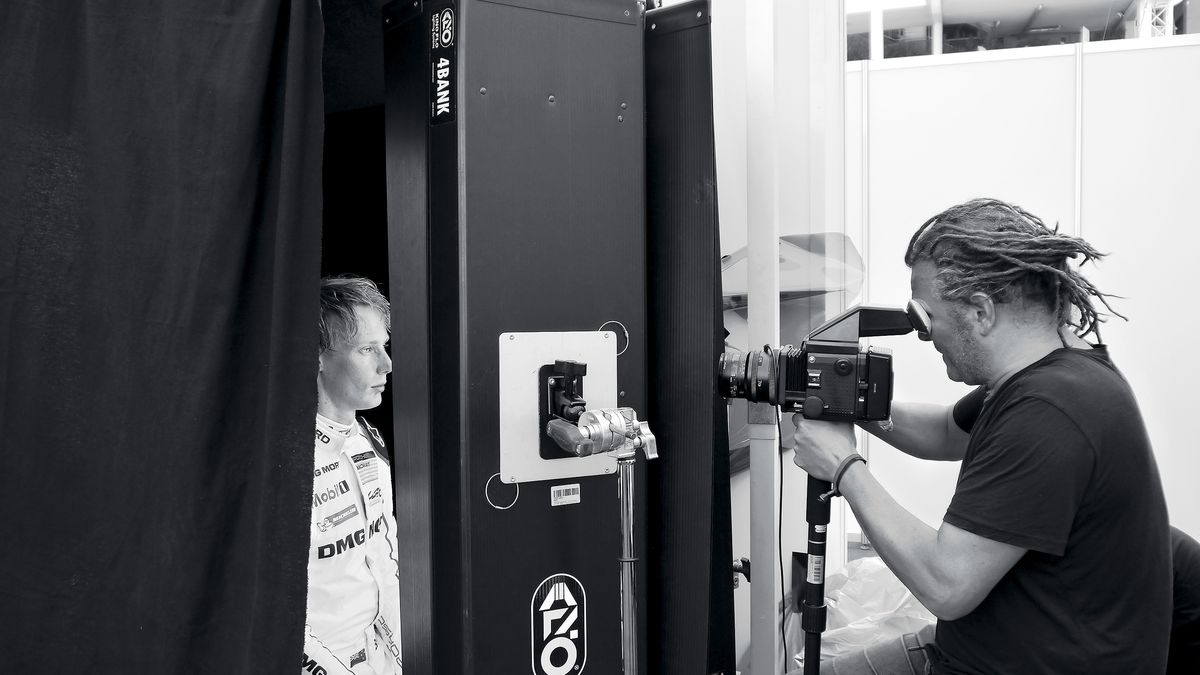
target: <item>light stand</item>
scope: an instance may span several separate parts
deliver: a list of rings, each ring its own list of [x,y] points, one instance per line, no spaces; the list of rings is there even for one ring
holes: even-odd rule
[[[618,493],[621,518],[621,555],[619,559],[620,571],[621,623],[622,658],[625,675],[636,675],[638,668],[637,641],[637,608],[634,564],[637,560],[635,554],[633,523],[634,507],[634,478],[633,473],[636,454],[631,453],[629,457],[618,457]]]
[[[824,588],[827,528],[830,521],[830,498],[822,497],[832,489],[831,483],[808,476],[806,517],[808,524],[808,538],[807,571],[801,607],[801,626],[805,635],[803,675],[818,675],[820,671],[820,654],[821,634],[825,630],[827,609],[825,603]]]
[[[633,524],[634,508],[634,467],[639,447],[645,453],[647,460],[657,459],[656,441],[646,422],[639,422],[632,407],[583,411],[575,424],[557,417],[547,423],[546,434],[564,450],[580,457],[606,452],[618,461],[618,497],[621,518],[620,592],[621,614],[621,644],[624,675],[638,675],[636,583],[634,565],[636,561]]]

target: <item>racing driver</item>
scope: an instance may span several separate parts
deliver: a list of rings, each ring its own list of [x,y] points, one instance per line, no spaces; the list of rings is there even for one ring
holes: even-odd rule
[[[301,674],[401,675],[402,671],[399,631],[399,591],[396,532],[390,468],[382,438],[357,412],[378,406],[392,365],[387,349],[390,332],[390,306],[375,284],[366,278],[343,276],[321,280],[320,342],[311,535],[309,560],[306,632]]]

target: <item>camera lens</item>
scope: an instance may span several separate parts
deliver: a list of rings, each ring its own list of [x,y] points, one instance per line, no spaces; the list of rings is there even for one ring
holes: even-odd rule
[[[720,395],[725,398],[746,398],[746,368],[749,355],[744,356],[739,352],[724,352],[719,359],[718,370],[718,390]]]
[[[722,353],[718,366],[718,388],[720,395],[727,399],[739,398],[754,402],[773,402],[772,397],[775,368],[773,354],[762,351],[752,351],[745,355],[734,351]]]
[[[746,379],[746,399],[753,402],[767,402],[774,403],[771,397],[771,387],[774,370],[774,363],[772,357],[764,351],[753,351],[747,356]]]

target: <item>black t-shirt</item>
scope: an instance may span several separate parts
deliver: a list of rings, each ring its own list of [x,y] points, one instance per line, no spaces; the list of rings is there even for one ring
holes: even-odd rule
[[[1200,543],[1173,526],[1171,530],[1172,540],[1174,584],[1174,607],[1172,620],[1168,675],[1192,675],[1200,666]]]
[[[975,610],[956,621],[938,621],[936,642],[942,656],[938,673],[1160,673],[1165,670],[1171,618],[1171,555],[1165,498],[1144,425],[1131,389],[1112,364],[1103,346],[1092,350],[1058,349],[1010,378],[982,402],[961,468],[956,490],[944,521],[980,536],[1029,549]]]

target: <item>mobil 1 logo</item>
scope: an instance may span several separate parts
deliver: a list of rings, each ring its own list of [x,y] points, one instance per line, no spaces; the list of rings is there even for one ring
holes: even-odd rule
[[[531,612],[532,672],[536,675],[579,675],[584,671],[587,653],[586,604],[585,592],[580,582],[570,574],[560,573],[549,576],[539,585],[532,596]]]
[[[430,11],[430,60],[431,70],[430,93],[430,124],[440,124],[454,121],[456,112],[456,50],[457,16],[452,3],[437,3]]]

